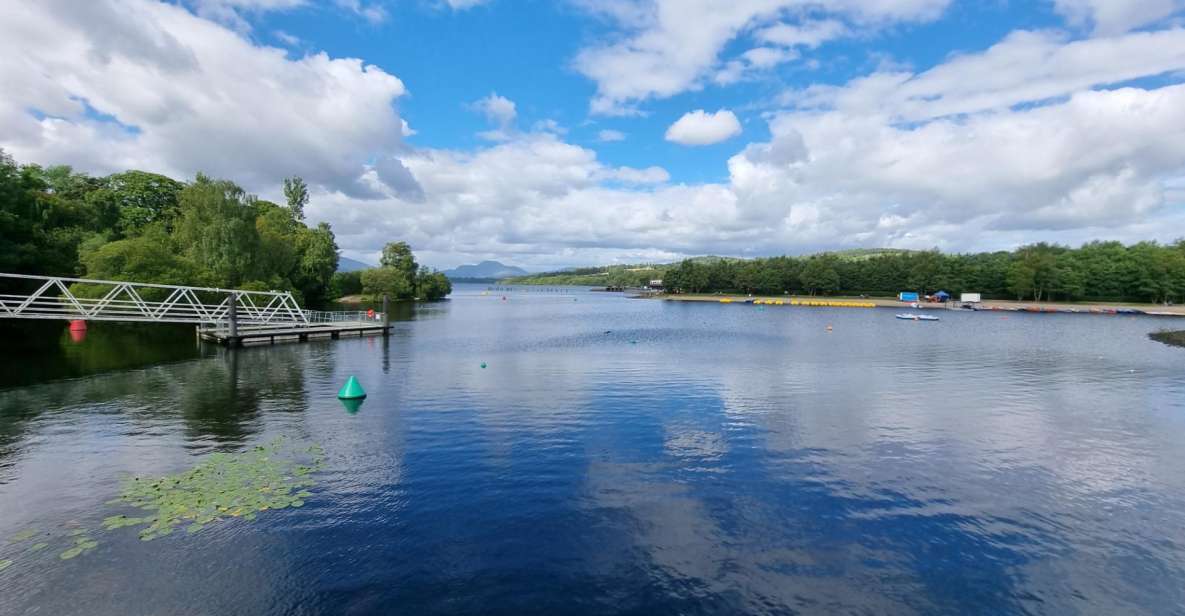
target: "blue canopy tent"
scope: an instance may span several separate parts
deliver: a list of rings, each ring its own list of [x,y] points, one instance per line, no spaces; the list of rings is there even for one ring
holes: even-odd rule
[[[933,297],[938,301],[947,301],[951,298],[950,294],[941,290],[935,293]]]

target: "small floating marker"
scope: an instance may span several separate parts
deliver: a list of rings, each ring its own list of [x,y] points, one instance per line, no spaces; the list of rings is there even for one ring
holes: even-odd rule
[[[638,344],[636,343],[639,341],[632,339],[628,342],[631,344]]]
[[[480,367],[480,368],[484,369],[487,368],[487,363],[485,362],[481,362]]]
[[[826,331],[830,332],[833,331],[833,326],[831,325],[827,325],[826,327]]]
[[[338,393],[338,398],[344,400],[352,400],[366,398],[367,394],[354,376],[350,376],[345,384]]]
[[[85,320],[71,320],[69,326],[69,331],[87,331],[87,324]]]

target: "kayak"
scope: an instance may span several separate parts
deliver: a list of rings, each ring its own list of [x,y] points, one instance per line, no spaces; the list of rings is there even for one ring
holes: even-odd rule
[[[927,321],[936,321],[940,320],[939,317],[928,315],[923,315],[908,313],[904,313],[902,314],[897,314],[895,318],[904,320]]]

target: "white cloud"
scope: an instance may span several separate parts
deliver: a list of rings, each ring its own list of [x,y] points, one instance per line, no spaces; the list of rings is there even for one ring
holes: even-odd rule
[[[1053,99],[1087,88],[1108,85],[1185,69],[1185,29],[1175,28],[1154,32],[1138,32],[1119,36],[1066,42],[1061,33],[1017,31],[982,53],[959,56],[918,75],[902,72],[879,72],[856,80],[844,87],[814,87],[800,93],[792,93],[788,100],[804,107],[830,107],[892,114],[905,120],[920,120],[945,115],[971,113],[1008,107],[1020,103]]]
[[[350,192],[366,193],[359,181],[369,161],[400,153],[402,122],[392,105],[406,91],[400,79],[358,59],[332,58],[321,52],[292,61],[284,50],[254,45],[226,27],[197,17],[178,6],[138,0],[81,2],[55,1],[5,4],[0,19],[0,81],[6,85],[0,99],[1,145],[21,160],[69,163],[99,173],[139,167],[186,178],[198,170],[234,179],[252,187],[274,185],[281,178],[298,173],[311,182]]]
[[[1053,0],[1056,11],[1066,17],[1071,24],[1092,27],[1097,34],[1116,34],[1157,22],[1178,12],[1185,10],[1185,0]]]
[[[729,2],[710,0],[621,0],[608,3],[595,3],[587,0],[577,5],[609,17],[625,32],[612,43],[597,45],[582,50],[574,60],[575,69],[597,83],[597,93],[590,105],[591,113],[603,115],[638,115],[636,103],[651,98],[663,98],[701,87],[704,78],[713,74],[719,84],[738,80],[744,64],[718,68],[719,55],[727,43],[755,27],[776,23],[787,11],[812,9],[823,10],[851,19],[869,28],[896,21],[932,19],[942,12],[950,0],[879,0],[875,2],[844,0],[823,5],[809,0],[733,0]]]
[[[617,130],[609,129],[605,129],[598,132],[597,140],[603,142],[615,142],[624,141],[626,137],[625,133]]]
[[[757,33],[756,38],[762,42],[789,47],[800,46],[815,48],[826,42],[849,34],[848,27],[838,20],[829,19],[806,22],[798,25],[781,23],[762,29]]]
[[[721,110],[714,113],[708,113],[703,110],[696,110],[685,114],[669,127],[665,135],[666,140],[684,145],[695,146],[708,145],[718,143],[740,134],[742,129],[736,116],[730,110]]]
[[[333,0],[337,6],[354,14],[362,18],[372,24],[378,24],[384,22],[387,17],[386,11],[380,4],[376,3],[367,4],[361,0]]]
[[[516,104],[509,99],[493,92],[489,95],[472,103],[472,108],[486,116],[489,121],[503,128],[509,127],[515,120],[517,116]]]
[[[198,18],[178,6],[135,0],[84,3],[54,2],[0,4],[0,128],[0,145],[24,162],[71,164],[97,174],[137,167],[184,178],[201,169],[267,195],[285,175],[301,174],[315,186],[309,217],[332,222],[340,244],[353,256],[372,255],[393,237],[410,241],[422,261],[438,267],[493,257],[540,269],[581,263],[672,260],[694,254],[782,254],[851,246],[940,247],[957,250],[995,249],[1041,239],[1074,242],[1101,237],[1128,240],[1185,236],[1185,86],[1137,78],[1183,70],[1181,30],[1173,29],[1072,41],[1052,32],[1016,33],[982,53],[961,55],[919,74],[888,67],[841,86],[794,92],[795,107],[770,115],[769,141],[738,145],[722,182],[674,183],[662,167],[624,167],[598,159],[596,151],[564,142],[561,127],[546,120],[517,131],[518,107],[494,92],[476,104],[502,139],[470,151],[408,148],[401,139],[412,131],[393,108],[405,89],[397,77],[360,61],[315,54],[292,60],[284,50],[255,45],[225,26]],[[682,143],[709,143],[740,130],[735,114],[690,113],[670,127]],[[934,6],[920,1],[891,3],[903,13],[858,14],[846,4],[844,21],[854,29]],[[642,3],[620,1],[606,6],[619,21]],[[788,19],[776,10],[766,21],[745,25],[747,33]],[[654,12],[642,12],[638,32],[657,23]],[[809,49],[809,43],[771,43],[783,49]],[[696,80],[721,67],[713,59]],[[624,137],[606,128],[599,139]],[[627,105],[651,94],[615,100]]]
[[[406,119],[401,119],[401,136],[406,137],[414,136],[417,132],[416,130],[412,129]]]
[[[603,179],[614,180],[631,184],[661,184],[670,180],[670,175],[665,169],[656,166],[652,166],[644,169],[640,169],[629,167],[618,167],[602,175]]]
[[[302,45],[302,40],[298,37],[281,30],[274,30],[272,34],[279,41],[291,47]]]

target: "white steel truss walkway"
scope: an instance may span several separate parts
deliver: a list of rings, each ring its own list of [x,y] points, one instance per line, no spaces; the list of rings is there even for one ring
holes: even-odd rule
[[[244,326],[309,326],[309,320],[290,292],[238,290],[0,273],[0,318],[177,323],[215,325],[229,322]]]

